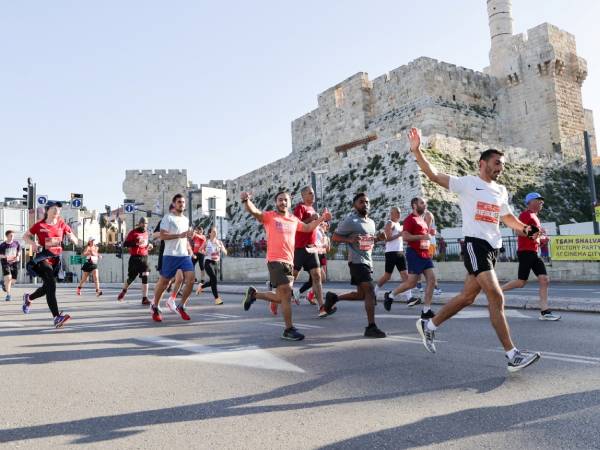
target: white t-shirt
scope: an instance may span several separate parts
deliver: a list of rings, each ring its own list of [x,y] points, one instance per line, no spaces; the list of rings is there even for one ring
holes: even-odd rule
[[[391,234],[394,235],[400,234],[398,238],[391,241],[386,241],[385,246],[385,252],[402,252],[404,249],[403,239],[401,235],[402,229],[402,225],[398,222],[389,221],[392,225],[392,229]]]
[[[502,239],[499,227],[500,218],[505,215],[513,213],[508,202],[508,195],[505,187],[495,182],[487,183],[477,176],[468,176],[458,177],[450,176],[449,187],[450,191],[458,194],[462,217],[462,229],[464,237],[472,237],[486,240],[494,248],[500,248],[502,244]]]
[[[161,220],[160,229],[164,230],[170,234],[179,234],[188,231],[189,227],[188,217],[182,216],[177,216],[172,214],[168,214]],[[188,249],[188,241],[187,237],[165,240],[164,256],[189,256]]]
[[[207,239],[205,253],[207,258],[213,261],[219,261],[221,253],[221,243],[219,240],[215,240],[215,242],[212,241]]]

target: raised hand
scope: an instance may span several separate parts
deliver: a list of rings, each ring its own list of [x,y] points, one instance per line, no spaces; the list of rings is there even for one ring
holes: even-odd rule
[[[323,211],[322,216],[323,217],[325,221],[330,221],[332,219],[332,215],[331,214],[327,208],[326,207]]]
[[[246,200],[250,200],[252,196],[251,193],[245,191],[240,193],[240,198],[242,202],[245,202]]]
[[[410,146],[411,152],[414,152],[419,149],[421,142],[421,135],[420,130],[414,127],[409,130],[408,135]]]

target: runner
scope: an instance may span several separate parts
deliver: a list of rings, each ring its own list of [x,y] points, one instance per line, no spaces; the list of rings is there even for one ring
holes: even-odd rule
[[[561,316],[552,312],[549,308],[548,303],[548,297],[549,279],[544,262],[538,255],[541,240],[548,237],[540,235],[537,239],[520,236],[518,238],[518,244],[517,255],[519,262],[518,275],[518,279],[509,282],[501,287],[504,292],[517,288],[521,288],[526,285],[531,271],[538,277],[539,290],[540,314],[539,320],[552,321],[556,321],[560,320]],[[541,223],[538,217],[538,213],[542,210],[544,203],[544,199],[538,192],[531,192],[525,196],[525,202],[527,209],[519,215],[519,220],[528,225],[532,225],[542,230]]]
[[[54,326],[59,329],[70,319],[70,315],[61,313],[58,307],[56,295],[56,278],[61,266],[60,257],[62,253],[62,239],[66,235],[73,244],[78,245],[78,240],[69,227],[60,216],[62,206],[62,202],[48,202],[45,207],[45,213],[43,219],[37,222],[24,234],[23,238],[25,243],[32,246],[36,253],[28,267],[42,279],[43,284],[31,294],[24,294],[22,309],[25,314],[29,313],[32,301],[45,295],[50,310],[54,319]],[[33,239],[37,237],[37,243]]]
[[[346,243],[349,251],[349,265],[351,280],[351,284],[357,287],[356,292],[346,293],[339,296],[332,292],[326,292],[325,308],[328,313],[332,313],[335,303],[341,300],[356,301],[364,301],[369,326],[365,328],[364,337],[383,338],[387,335],[375,325],[375,298],[374,285],[372,277],[373,270],[372,249],[375,242],[385,239],[383,233],[376,235],[375,223],[368,215],[370,207],[369,200],[365,192],[355,194],[353,201],[354,211],[338,225],[332,237],[332,241]]]
[[[167,299],[167,306],[173,312],[177,312],[184,321],[191,319],[186,311],[185,307],[193,288],[195,275],[194,266],[189,250],[189,240],[193,235],[193,231],[189,226],[188,220],[184,214],[186,205],[185,198],[182,194],[176,194],[172,200],[173,210],[160,221],[160,239],[165,242],[165,247],[159,279],[155,286],[154,299],[152,307],[152,319],[157,322],[162,322],[162,316],[160,308],[160,300],[171,278],[175,276],[179,269],[183,272],[185,286],[183,290],[181,302],[177,305],[172,297]]]
[[[209,281],[200,285],[195,293],[201,294],[204,289],[210,286],[214,299],[215,305],[222,305],[223,302],[218,293],[217,284],[218,282],[216,274],[216,269],[222,254],[227,255],[227,250],[221,241],[217,237],[216,227],[212,226],[209,230],[209,237],[205,244],[206,252],[205,269],[209,277]]]
[[[76,292],[78,296],[81,295],[81,290],[91,273],[95,285],[96,295],[98,297],[102,295],[99,284],[99,273],[97,265],[98,261],[103,257],[99,253],[98,248],[95,244],[95,238],[90,238],[86,247],[83,252],[83,256],[87,256],[87,262],[82,267],[82,278],[77,288]]]
[[[428,226],[428,232],[430,236],[430,240],[429,257],[433,260],[435,256],[436,250],[436,235],[435,220],[433,214],[429,210],[425,210],[422,216]],[[433,295],[438,296],[442,294],[442,290],[436,284],[434,288]],[[417,288],[421,294],[423,290],[422,284],[420,281],[421,277],[419,277],[419,281],[417,284]]]
[[[317,248],[319,260],[321,268],[321,273],[322,285],[327,279],[327,252],[331,250],[330,240],[327,234],[329,227],[328,222],[322,222],[318,228],[317,226],[317,238],[315,246]],[[309,280],[303,284],[299,291],[302,293],[309,289],[307,296],[307,300],[313,304],[315,296],[313,289],[310,289],[312,286],[312,279],[309,274]]]
[[[0,258],[2,269],[3,278],[2,281],[2,287],[6,294],[5,301],[11,301],[12,286],[16,282],[18,275],[21,253],[21,247],[19,242],[14,239],[14,234],[12,230],[7,230],[5,233],[6,240],[0,244]]]
[[[421,319],[430,319],[435,315],[431,307],[434,287],[436,284],[436,277],[433,269],[434,267],[433,261],[430,256],[430,240],[429,227],[423,216],[426,210],[427,205],[424,198],[416,197],[411,200],[412,213],[405,218],[403,225],[402,238],[408,243],[408,247],[406,251],[406,257],[408,265],[408,275],[407,279],[391,292],[385,293],[384,308],[389,311],[396,295],[401,293],[416,286],[420,276],[423,274],[427,282],[425,293],[425,304],[422,310]],[[413,306],[421,302],[419,298],[419,302],[413,302],[409,301],[409,306]]]
[[[381,288],[391,279],[394,269],[398,271],[403,282],[407,282],[408,276],[404,251],[404,245],[402,237],[402,226],[400,223],[400,209],[397,207],[392,207],[390,211],[390,218],[384,227],[385,241],[385,268],[384,273],[377,282],[375,288],[375,293],[376,297],[381,292]],[[408,303],[411,301],[412,293],[410,288],[404,292]],[[413,304],[417,304],[421,301],[417,298]]]
[[[122,290],[117,297],[118,301],[123,301],[129,287],[138,276],[141,278],[142,286],[142,305],[149,305],[148,292],[148,279],[150,271],[148,264],[148,253],[152,250],[153,246],[149,243],[148,226],[148,219],[145,217],[141,217],[138,222],[137,227],[130,231],[123,243],[123,247],[129,248],[130,257],[128,264],[128,277],[123,286]]]
[[[320,262],[316,245],[317,233],[316,227],[311,232],[307,233],[300,229],[296,230],[294,256],[294,280],[296,280],[300,271],[303,269],[309,273],[313,291],[319,307],[319,316],[323,317],[327,316],[323,302],[322,284]],[[294,209],[293,213],[301,222],[309,224],[319,219],[319,217],[313,207],[315,195],[311,186],[306,186],[301,191],[302,201]],[[301,291],[296,289],[293,292],[293,297],[298,304]],[[311,304],[315,305],[314,300],[308,300]],[[304,290],[309,290],[306,286]]]
[[[420,168],[430,180],[458,195],[461,210],[465,247],[464,263],[468,273],[461,293],[454,297],[440,309],[435,317],[428,320],[418,319],[417,328],[427,350],[432,353],[436,351],[434,340],[435,331],[441,324],[472,303],[482,289],[487,297],[491,322],[504,349],[508,360],[508,370],[512,372],[520,370],[535,362],[540,358],[540,354],[536,352],[519,351],[513,343],[504,312],[504,298],[494,268],[499,248],[503,244],[498,222],[501,220],[520,235],[537,238],[539,230],[534,226],[524,224],[514,216],[508,203],[508,195],[505,187],[495,182],[504,169],[505,162],[503,153],[494,149],[485,150],[479,158],[479,176],[468,176],[456,177],[441,173],[429,163],[420,149],[421,139],[419,130],[413,127],[409,132],[410,147]]]
[[[193,259],[194,265],[197,263],[200,269],[200,282],[202,285],[205,281],[206,274],[205,267],[205,254],[206,236],[204,235],[204,231],[201,226],[197,226],[194,232],[194,235],[192,239],[192,243],[193,253],[195,257]]]
[[[243,300],[244,310],[248,311],[257,298],[263,300],[281,305],[286,327],[282,335],[282,339],[298,341],[304,339],[304,335],[298,332],[292,323],[291,298],[292,297],[294,252],[296,230],[300,229],[307,233],[315,229],[321,222],[331,219],[331,215],[326,209],[320,218],[309,223],[302,222],[295,216],[289,213],[288,208],[291,201],[289,194],[282,190],[275,195],[276,211],[261,211],[251,202],[251,194],[247,192],[241,192],[241,200],[245,207],[246,211],[263,224],[268,238],[267,243],[267,266],[269,271],[271,284],[275,286],[276,292],[259,292],[252,286],[248,287]]]

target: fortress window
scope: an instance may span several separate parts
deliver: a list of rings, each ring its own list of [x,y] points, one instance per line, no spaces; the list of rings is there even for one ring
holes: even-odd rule
[[[456,95],[453,94],[452,97],[453,101],[456,101]]]
[[[342,87],[337,87],[339,88],[336,88],[334,93],[335,99],[335,105],[337,108],[341,108],[343,102],[344,96],[343,92]]]

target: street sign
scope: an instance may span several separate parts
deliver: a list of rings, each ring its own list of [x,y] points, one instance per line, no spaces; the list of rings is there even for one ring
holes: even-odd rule
[[[83,205],[83,194],[71,193],[71,207],[74,208],[78,209],[82,207]]]
[[[37,195],[36,198],[36,205],[44,207],[48,202],[48,195]]]
[[[135,200],[131,199],[125,199],[124,202],[123,208],[125,213],[130,214],[131,214],[135,213],[136,209]]]
[[[69,263],[72,265],[81,265],[86,263],[87,261],[87,257],[80,255],[71,255],[69,259]]]

